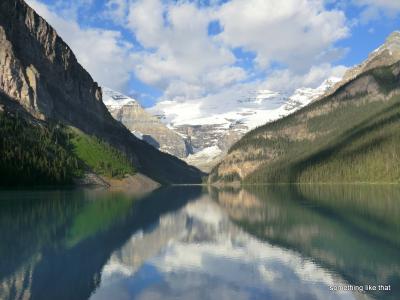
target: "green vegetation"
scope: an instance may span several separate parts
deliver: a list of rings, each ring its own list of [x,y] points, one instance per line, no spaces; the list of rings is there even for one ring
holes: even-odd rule
[[[323,117],[310,118],[307,123],[310,132],[317,131],[322,136],[309,143],[293,141],[285,148],[275,147],[275,151],[282,153],[280,159],[258,170],[248,178],[247,182],[259,182],[265,180],[272,182],[400,182],[400,176],[400,122],[400,98],[396,97],[385,103],[372,102],[359,107],[352,104],[348,104],[333,111]]]
[[[73,153],[96,173],[108,177],[116,177],[120,178],[127,174],[133,175],[135,171],[132,164],[124,154],[112,147],[98,138],[86,135],[76,129],[70,130],[71,134],[71,143],[73,146]]]
[[[378,83],[382,92],[386,93],[386,94],[397,87],[399,83],[397,78],[393,74],[393,70],[390,68],[377,68],[379,69],[375,69],[370,72],[371,74]]]
[[[72,248],[99,235],[112,231],[115,227],[126,222],[135,205],[135,198],[119,193],[111,193],[106,191],[74,189],[53,190],[42,191],[3,191],[0,195],[0,235],[2,239],[0,246],[0,254],[4,259],[0,263],[0,279],[4,280],[9,275],[19,271],[22,265],[29,264],[37,258],[42,256],[43,250],[51,247],[60,251]],[[101,252],[105,247],[100,248],[97,253]],[[107,234],[114,236],[116,234],[109,233]]]
[[[380,94],[373,96],[360,92],[355,96],[350,96],[342,89],[334,95],[314,103],[307,107],[287,117],[256,129],[248,134],[231,148],[230,153],[234,151],[240,151],[245,161],[259,161],[260,167],[254,172],[243,179],[244,184],[282,182],[312,183],[371,182],[399,183],[400,178],[400,96],[395,95],[387,100],[388,93],[396,87],[399,77],[394,75],[393,67],[375,69],[367,73],[368,77],[371,73],[380,88]],[[212,180],[225,179],[218,176],[217,167],[212,174]],[[235,178],[234,173],[230,177]]]
[[[46,184],[67,184],[72,182],[72,178],[78,174],[80,170],[78,159],[70,154],[69,147],[68,136],[62,126],[54,125],[44,126],[40,124],[33,124],[27,121],[18,115],[13,116],[0,113],[0,185],[5,186],[13,185]]]
[[[96,197],[96,201],[88,201],[84,208],[78,213],[68,231],[66,238],[66,245],[69,247],[73,247],[81,241],[109,228],[119,220],[123,220],[123,217],[127,215],[134,202],[134,198],[124,197],[124,195],[118,195],[110,194],[105,197]]]
[[[84,172],[89,169],[101,175],[109,177],[121,177],[126,174],[134,174],[135,170],[130,162],[123,154],[99,139],[88,136],[74,129],[67,128],[61,124],[41,123],[23,118],[18,114],[0,113],[0,186],[59,185],[72,184],[74,178],[83,176]]]

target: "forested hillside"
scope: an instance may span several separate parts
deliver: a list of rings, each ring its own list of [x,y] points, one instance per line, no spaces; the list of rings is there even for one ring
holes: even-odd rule
[[[210,177],[211,182],[241,180],[245,183],[289,182],[400,182],[400,176],[400,66],[400,62],[388,67],[376,68],[363,73],[340,88],[334,93],[285,118],[258,128],[248,134],[231,148],[226,159],[214,169]]]
[[[0,186],[25,186],[29,185],[72,184],[74,178],[81,178],[87,170],[108,177],[120,177],[126,174],[134,174],[134,168],[127,158],[120,152],[98,138],[91,137],[75,129],[58,124],[53,124],[29,120],[16,113],[0,112],[0,119],[0,165]]]

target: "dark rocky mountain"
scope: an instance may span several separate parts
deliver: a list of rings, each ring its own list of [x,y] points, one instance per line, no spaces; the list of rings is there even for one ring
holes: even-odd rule
[[[80,65],[72,51],[51,26],[22,0],[3,0],[0,4],[0,90],[3,95],[2,99],[3,110],[20,110],[28,113],[36,119],[46,122],[54,120],[79,129],[86,134],[98,137],[110,144],[124,153],[139,171],[159,182],[166,183],[195,183],[201,181],[201,172],[172,156],[159,151],[137,138],[119,122],[114,120],[103,103],[101,89],[86,70]]]
[[[296,112],[284,118],[255,129],[246,135],[229,150],[229,154],[213,171],[210,177],[211,182],[242,181],[248,183],[289,182],[399,182],[400,174],[400,61],[400,33],[395,33],[390,36],[385,44],[371,54],[365,62],[349,71],[345,77],[331,93]]]

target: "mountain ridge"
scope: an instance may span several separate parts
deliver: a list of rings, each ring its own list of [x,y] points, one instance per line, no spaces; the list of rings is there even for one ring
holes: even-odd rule
[[[80,65],[72,51],[52,27],[22,0],[5,0],[0,3],[0,90],[33,116],[42,121],[57,120],[63,123],[80,129],[86,134],[96,136],[104,140],[125,154],[140,172],[161,183],[201,183],[201,172],[172,156],[158,151],[144,142],[136,138],[120,123],[113,119],[102,101],[102,90],[93,80],[88,72]],[[11,109],[7,101],[4,105]]]
[[[197,167],[206,172],[208,171],[222,159],[231,145],[252,128],[265,123],[270,120],[278,119],[308,104],[331,88],[340,78],[332,77],[323,81],[321,85],[315,89],[311,88],[299,88],[290,96],[268,90],[262,90],[256,91],[237,101],[237,108],[229,114],[236,115],[228,119],[219,116],[209,117],[209,123],[196,119],[177,125],[170,123],[161,122],[160,115],[155,116],[152,108],[146,110],[142,108],[137,100],[109,88],[103,87],[103,101],[114,118],[126,126],[135,136],[160,150],[173,155],[184,160],[189,164]],[[240,112],[242,108],[246,110],[246,104],[250,107],[254,104],[263,106],[263,101],[272,101],[273,109],[260,110],[255,107],[253,111],[246,111]],[[188,108],[192,110],[191,102],[187,101]],[[195,122],[201,121],[199,125]],[[190,122],[194,124],[184,124]]]
[[[395,63],[400,60],[400,31],[393,31],[387,38],[383,44],[369,54],[367,58],[361,63],[353,67],[348,69],[345,73],[342,80],[340,81],[331,88],[325,96],[328,96],[332,94],[337,91],[340,87],[354,79],[359,75],[372,69],[378,67],[389,66]]]
[[[265,125],[248,133],[230,149],[228,155],[213,171],[209,178],[210,182],[224,182],[241,181],[245,183],[284,182],[398,182],[400,175],[397,167],[399,158],[397,148],[399,141],[397,130],[399,126],[398,109],[400,98],[400,60],[387,67],[385,59],[380,67],[370,68],[354,76],[351,80],[344,78],[334,91],[292,114],[284,118]]]
[[[103,101],[111,114],[114,118],[123,124],[138,138],[146,142],[159,150],[170,154],[182,159],[186,158],[189,153],[185,139],[180,135],[166,126],[156,117],[152,115],[142,108],[137,100],[108,88],[103,88]]]
[[[266,90],[260,90],[249,93],[239,94],[220,103],[213,101],[204,103],[193,101],[178,102],[174,101],[163,101],[148,110],[151,114],[158,116],[163,123],[186,139],[191,151],[185,160],[190,164],[208,172],[226,155],[229,148],[250,130],[269,122],[285,116],[307,105],[330,89],[341,78],[331,77],[326,80],[316,88],[298,88],[290,97],[282,93]]]

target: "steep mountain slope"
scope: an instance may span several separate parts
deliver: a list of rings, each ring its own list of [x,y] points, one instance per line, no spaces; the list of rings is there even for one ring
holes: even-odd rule
[[[227,152],[229,148],[247,132],[266,123],[283,117],[303,107],[322,95],[341,79],[338,78],[329,78],[316,89],[308,88],[297,89],[294,94],[290,96],[277,92],[266,90],[260,90],[249,93],[245,91],[238,91],[237,95],[227,95],[225,101],[210,99],[193,100],[181,102],[173,101],[162,101],[148,111],[157,116],[168,126],[186,138],[189,148],[193,153],[186,158],[187,162],[204,170],[208,171],[220,161]]]
[[[103,101],[107,107],[112,116],[123,124],[133,133],[139,138],[160,150],[180,158],[187,158],[188,152],[184,138],[166,126],[156,117],[145,111],[138,102],[134,99],[108,88],[103,88]]]
[[[328,95],[331,95],[341,87],[361,74],[369,70],[379,67],[390,66],[396,62],[400,61],[400,31],[395,31],[388,37],[385,43],[369,54],[368,58],[360,64],[350,69],[348,69],[341,81],[337,82],[329,92]]]
[[[70,48],[63,42],[54,29],[22,0],[5,0],[0,3],[0,91],[13,100],[11,106],[7,100],[3,103],[8,111],[19,107],[38,119],[46,121],[55,120],[80,129],[83,133],[100,138],[123,152],[134,165],[137,170],[162,183],[177,183],[200,182],[201,173],[196,169],[191,167],[174,157],[160,152],[146,143],[136,138],[120,123],[112,118],[102,101],[102,91],[89,75],[77,61]]]
[[[133,165],[123,153],[100,139],[90,136],[75,128],[52,121],[45,122],[34,118],[22,108],[17,106],[15,102],[0,92],[0,115],[0,174],[0,187],[36,185],[58,185],[78,183],[83,184],[94,184],[106,186],[110,185],[109,181],[113,178],[119,182],[125,177],[135,180],[141,176],[132,177],[136,172]]]
[[[392,65],[373,68],[361,73],[349,82],[346,78],[343,84],[332,94],[304,108],[289,116],[256,129],[248,134],[231,148],[227,157],[213,171],[209,181],[234,181],[241,180],[247,183],[274,182],[398,182],[400,178],[400,129],[400,61]],[[393,35],[389,38],[388,43],[393,43]],[[399,41],[400,35],[395,35]]]
[[[67,136],[63,130],[54,126],[50,126],[47,128],[40,126],[33,126],[32,123],[21,117],[2,111],[0,113],[0,186],[9,186],[18,183],[21,185],[28,185],[33,183],[40,184],[53,184],[72,183],[72,178],[77,175],[81,170],[79,163],[78,158],[70,154],[67,148],[68,140]]]

